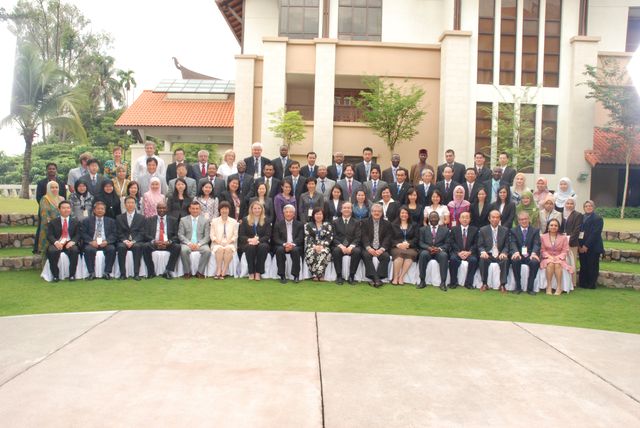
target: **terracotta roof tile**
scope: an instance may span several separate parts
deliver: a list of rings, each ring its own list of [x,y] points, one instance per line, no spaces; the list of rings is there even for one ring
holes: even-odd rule
[[[145,90],[135,101],[120,117],[114,124],[118,127],[194,127],[217,128],[232,128],[234,123],[234,100],[201,100],[167,99],[167,93]]]
[[[601,128],[594,128],[593,146],[593,150],[585,150],[585,160],[593,167],[599,164],[614,164],[625,165],[625,152],[623,147],[616,143],[616,134],[607,131]],[[632,154],[631,161],[631,165],[640,165],[640,144],[636,143]]]

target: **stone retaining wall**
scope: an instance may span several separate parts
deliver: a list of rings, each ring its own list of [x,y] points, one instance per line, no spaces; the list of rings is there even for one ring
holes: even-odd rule
[[[12,257],[4,258],[0,259],[0,271],[11,271],[15,270],[36,269],[41,269],[42,265],[42,257],[39,255],[34,255],[32,256],[16,257]]]
[[[4,226],[30,226],[37,225],[37,215],[33,214],[0,214],[0,233],[2,232],[1,228]]]
[[[617,272],[600,271],[600,275],[598,279],[598,283],[606,287],[613,288],[632,288],[640,291],[640,274],[621,273]]]
[[[33,247],[34,243],[34,234],[16,233],[2,233],[2,229],[0,227],[0,248],[29,248]]]
[[[619,241],[633,243],[640,243],[640,232],[624,232],[602,231],[602,239],[610,241]]]
[[[608,261],[618,261],[632,263],[640,263],[640,251],[621,250],[613,249],[605,249],[603,256],[603,260]]]

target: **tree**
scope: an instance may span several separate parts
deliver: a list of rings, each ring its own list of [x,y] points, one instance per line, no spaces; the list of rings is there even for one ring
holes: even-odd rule
[[[121,88],[122,87],[124,98],[125,103],[125,107],[128,107],[129,103],[129,96],[131,89],[137,87],[137,82],[133,76],[134,72],[133,70],[118,70],[117,74]]]
[[[275,134],[274,136],[282,139],[284,144],[289,147],[302,141],[305,137],[305,132],[304,121],[300,112],[295,110],[291,111],[286,111],[282,108],[275,112],[271,112],[272,119],[269,122],[273,125],[268,129]]]
[[[82,104],[82,95],[76,91],[68,89],[64,84],[67,75],[51,61],[43,61],[35,48],[30,45],[18,45],[14,73],[14,80],[10,114],[2,122],[3,126],[13,123],[17,124],[25,142],[25,147],[21,185],[21,198],[29,199],[29,190],[32,154],[32,147],[39,126],[46,124],[58,129],[63,129],[73,135],[81,141],[86,141],[86,135],[75,106]]]
[[[604,129],[611,135],[610,142],[612,149],[622,149],[625,154],[625,177],[622,204],[619,218],[624,218],[629,184],[629,177],[631,157],[635,147],[638,143],[640,135],[640,100],[637,92],[631,84],[628,74],[618,61],[611,58],[602,58],[600,67],[587,65],[584,74],[588,79],[582,83],[590,89],[585,98],[597,100],[609,113],[609,119]]]
[[[360,97],[352,99],[353,104],[363,112],[362,120],[374,130],[375,134],[383,138],[390,151],[394,151],[396,145],[404,141],[409,141],[418,133],[417,128],[426,113],[421,107],[420,103],[425,93],[424,90],[413,85],[408,88],[401,88],[391,82],[387,82],[377,77],[367,77],[362,80],[368,89],[360,92]]]

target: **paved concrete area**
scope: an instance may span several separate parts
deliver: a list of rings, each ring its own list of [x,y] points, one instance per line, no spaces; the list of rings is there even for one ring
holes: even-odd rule
[[[4,427],[131,426],[318,427],[538,426],[640,426],[640,335],[517,323],[439,318],[344,314],[232,311],[127,311],[78,314],[61,314],[0,318],[0,425]]]

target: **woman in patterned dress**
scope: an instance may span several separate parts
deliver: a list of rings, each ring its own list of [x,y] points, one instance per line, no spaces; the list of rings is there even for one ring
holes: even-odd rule
[[[328,264],[331,262],[331,249],[330,245],[333,239],[333,227],[331,223],[324,220],[324,212],[322,208],[318,207],[313,209],[312,215],[313,221],[305,224],[305,247],[304,256],[305,262],[311,273],[313,281],[322,281]]]

